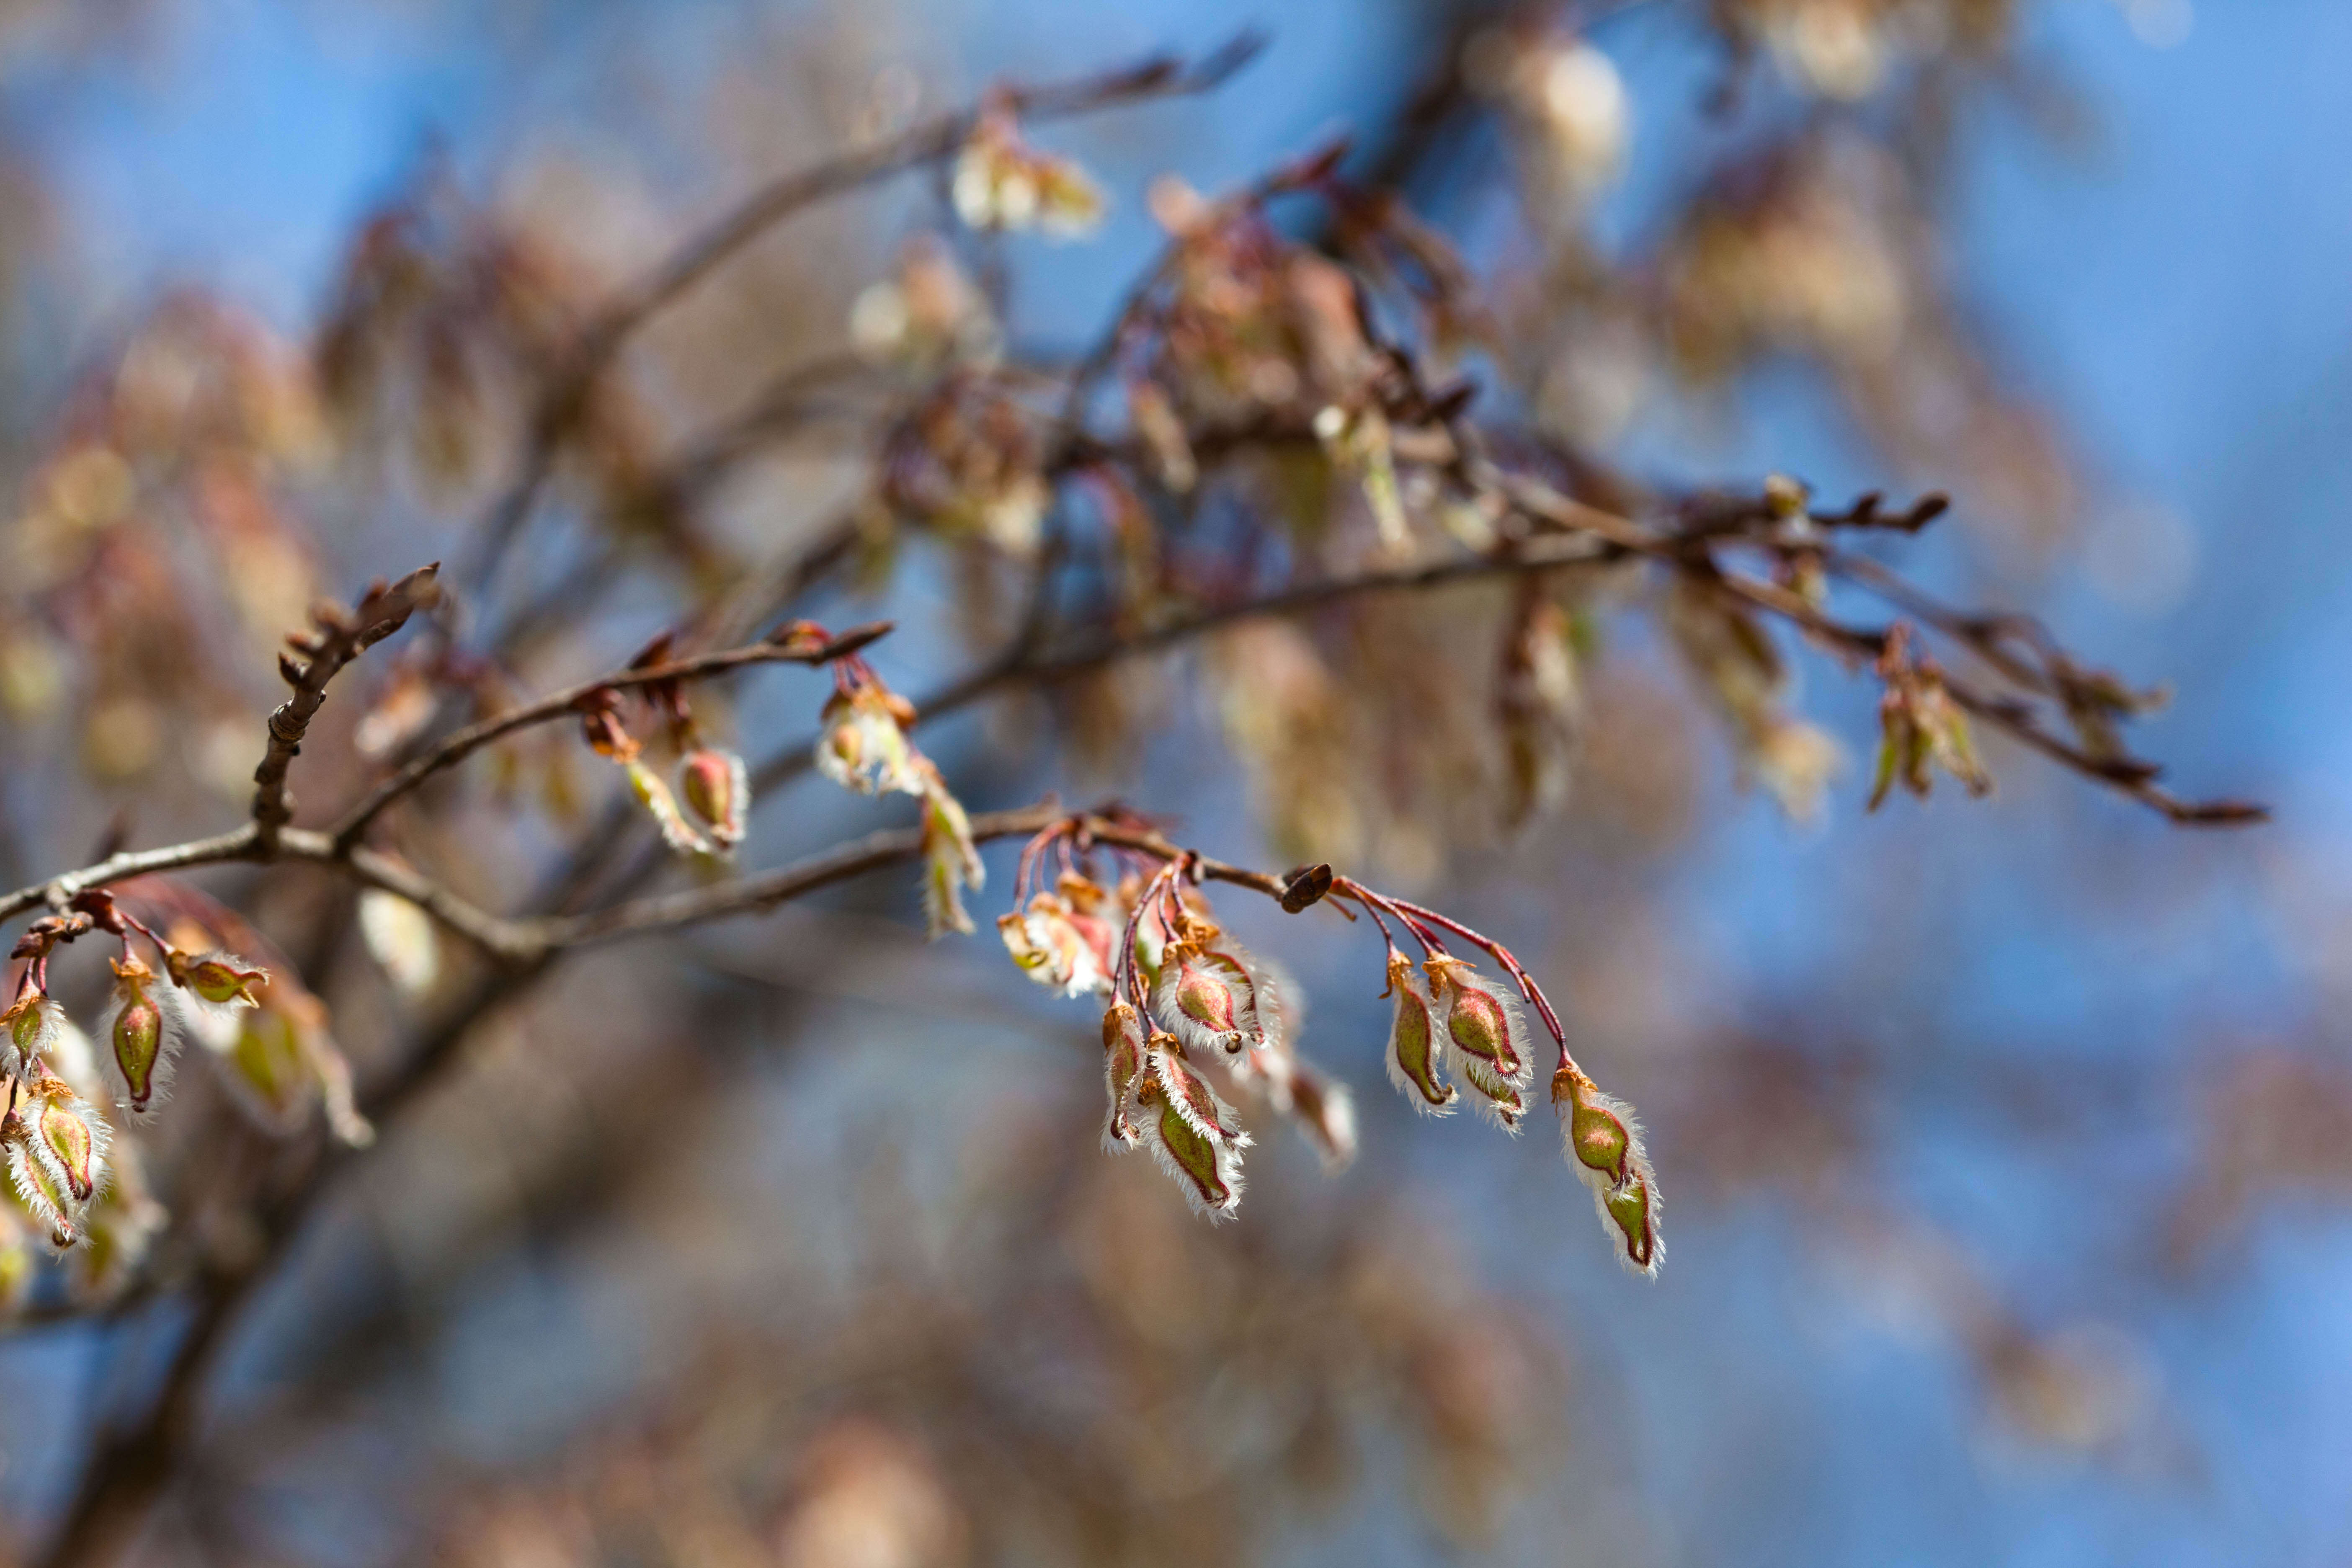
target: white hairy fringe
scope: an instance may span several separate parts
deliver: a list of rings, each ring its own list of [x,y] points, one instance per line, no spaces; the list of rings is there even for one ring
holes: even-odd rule
[[[1245,1133],[1230,1145],[1211,1140],[1216,1174],[1227,1195],[1223,1204],[1212,1204],[1203,1196],[1189,1173],[1167,1145],[1156,1114],[1138,1123],[1142,1143],[1180,1189],[1191,1209],[1217,1225],[1235,1216],[1244,1188],[1240,1152],[1250,1144]]]
[[[1619,1265],[1629,1274],[1654,1280],[1667,1252],[1662,1227],[1663,1200],[1653,1173],[1644,1163],[1637,1171],[1649,1191],[1648,1215],[1653,1244],[1648,1266],[1638,1265],[1630,1255],[1623,1234],[1605,1207],[1605,1186],[1594,1188],[1596,1209]],[[1629,1158],[1629,1171],[1635,1169]]]
[[[1220,1147],[1248,1148],[1253,1141],[1247,1132],[1241,1130],[1236,1113],[1199,1072],[1171,1051],[1162,1048],[1148,1052],[1145,1060],[1146,1074],[1156,1081],[1160,1091],[1186,1124],[1200,1135]],[[1172,1074],[1181,1072],[1198,1084],[1211,1103],[1215,1119],[1213,1122],[1202,1120],[1192,1102],[1191,1097],[1177,1093]]]
[[[1257,1038],[1250,1044],[1280,1049],[1291,1038],[1303,1020],[1303,1007],[1294,1006],[1295,982],[1276,963],[1263,958],[1229,935],[1220,935],[1218,951],[1239,966],[1249,985],[1249,1013]]]
[[[66,1021],[66,1015],[61,1004],[46,997],[36,1005],[35,1014],[38,1021],[34,1039],[28,1050],[20,1050],[17,1047],[14,1026],[0,1031],[0,1067],[8,1076],[22,1079],[31,1077],[30,1068],[32,1061],[44,1056],[54,1047],[61,1026]]]
[[[146,982],[148,995],[159,1016],[158,1057],[151,1076],[150,1095],[144,1105],[133,1104],[127,1076],[120,1066],[113,1047],[114,1027],[121,1015],[131,1003],[128,985],[118,982],[100,1021],[103,1047],[85,1038],[84,1048],[95,1060],[110,1102],[135,1119],[147,1120],[169,1101],[176,1078],[177,1059],[187,1032],[185,1012],[173,1005],[168,994],[178,989],[160,976]]]
[[[1452,1116],[1460,1103],[1461,1091],[1446,1081],[1449,1058],[1444,1036],[1444,1021],[1431,1002],[1419,974],[1408,970],[1396,981],[1396,995],[1392,1007],[1391,1032],[1382,1057],[1390,1081],[1419,1114],[1433,1117]],[[1431,1017],[1431,1073],[1440,1088],[1451,1089],[1453,1096],[1441,1104],[1431,1104],[1402,1066],[1395,1047],[1407,996],[1419,998]]]
[[[668,784],[645,763],[633,759],[625,765],[631,790],[656,821],[665,845],[676,854],[719,858],[721,849],[688,822]]]
[[[60,1251],[80,1243],[85,1235],[71,1216],[69,1201],[62,1183],[57,1182],[36,1152],[32,1131],[27,1128],[26,1138],[7,1144],[6,1160],[9,1181],[20,1202],[43,1232],[45,1240],[53,1251]],[[57,1239],[61,1231],[66,1238],[62,1247]]]
[[[1107,1106],[1101,1142],[1106,1152],[1124,1154],[1142,1142],[1140,1107],[1136,1102],[1136,1089],[1150,1077],[1142,1024],[1139,1014],[1134,1026],[1136,1068],[1124,1091],[1118,1091],[1112,1077],[1112,1055],[1107,1047],[1104,1054],[1104,1083]],[[1132,1140],[1120,1138],[1113,1131],[1122,1114],[1134,1134]]]

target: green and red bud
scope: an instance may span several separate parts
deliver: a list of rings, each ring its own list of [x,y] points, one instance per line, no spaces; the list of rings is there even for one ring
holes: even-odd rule
[[[1109,992],[1118,934],[1108,921],[1078,911],[1062,894],[1039,891],[1032,897],[1026,910],[1000,916],[997,928],[1015,963],[1037,982],[1070,996]]]
[[[1432,1015],[1438,1026],[1438,1041],[1451,1075],[1474,1091],[1475,1103],[1505,1128],[1515,1131],[1525,1111],[1525,1093],[1533,1077],[1533,1043],[1517,1001],[1465,962],[1441,953],[1424,962]]]
[[[668,786],[657,773],[639,757],[631,756],[622,762],[633,795],[655,820],[666,846],[680,855],[709,856],[718,853],[715,846],[687,821]]]
[[[927,792],[927,781],[919,754],[906,738],[906,728],[914,721],[913,707],[874,681],[862,681],[829,699],[820,717],[823,730],[814,756],[819,772],[835,783],[860,794],[892,792],[920,795]]]
[[[709,839],[721,853],[733,850],[743,839],[751,794],[748,771],[742,758],[734,752],[712,747],[699,747],[688,752],[681,763],[677,794],[688,810],[698,818]]]
[[[35,983],[29,964],[17,997],[5,1012],[0,1012],[0,1026],[5,1026],[5,1039],[0,1039],[0,1071],[16,1078],[28,1075],[56,1041],[64,1020],[63,1009]]]
[[[215,1007],[258,1006],[260,1000],[259,990],[269,982],[266,969],[247,965],[226,952],[214,952],[194,960],[175,950],[167,954],[167,964],[173,982]]]
[[[1460,1093],[1444,1080],[1438,1024],[1427,992],[1409,958],[1391,946],[1388,961],[1389,993],[1395,1000],[1386,1066],[1390,1079],[1419,1112],[1433,1115],[1450,1115]]]
[[[1626,1268],[1646,1277],[1655,1277],[1664,1248],[1657,1228],[1661,1202],[1632,1107],[1602,1091],[1573,1063],[1564,1063],[1553,1075],[1552,1098],[1562,1124],[1563,1142],[1570,1168],[1592,1192],[1597,1213]]]
[[[1114,1002],[1103,1016],[1102,1036],[1105,1053],[1106,1123],[1103,1141],[1107,1152],[1119,1152],[1135,1146],[1143,1139],[1137,1121],[1136,1092],[1146,1078],[1147,1038],[1139,1012],[1129,1003],[1122,999]]]
[[[133,956],[112,965],[117,979],[105,1030],[106,1048],[100,1065],[116,1102],[135,1118],[150,1115],[168,1098],[180,1037],[175,1017],[167,1011],[165,995],[150,968]]]
[[[1163,950],[1150,1000],[1155,1021],[1192,1047],[1233,1057],[1279,1037],[1279,1004],[1272,979],[1249,952],[1206,921],[1187,918],[1180,935]]]
[[[1183,1060],[1180,1041],[1165,1032],[1153,1031],[1146,1041],[1144,1075],[1134,1089],[1135,1122],[1144,1144],[1183,1191],[1195,1209],[1219,1221],[1235,1213],[1242,1194],[1241,1152],[1252,1144],[1248,1134],[1240,1131],[1231,1110]]]

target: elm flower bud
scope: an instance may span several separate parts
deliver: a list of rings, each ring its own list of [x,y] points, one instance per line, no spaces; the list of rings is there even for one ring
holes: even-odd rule
[[[191,991],[205,1003],[220,1009],[259,1005],[258,987],[268,984],[268,975],[263,968],[247,966],[228,953],[216,952],[192,961],[175,951],[167,955],[167,967],[175,984]]]
[[[1442,1043],[1451,1072],[1475,1090],[1479,1107],[1507,1130],[1515,1131],[1526,1108],[1523,1093],[1533,1079],[1533,1046],[1518,1002],[1463,961],[1440,954],[1424,961],[1433,1014],[1443,1021]]]
[[[676,854],[710,857],[718,849],[686,820],[666,782],[640,759],[633,756],[622,763],[633,795],[656,820],[665,845]]]
[[[1240,1154],[1252,1144],[1248,1135],[1239,1130],[1231,1110],[1182,1059],[1181,1046],[1173,1036],[1156,1030],[1147,1040],[1144,1079],[1135,1089],[1139,1129],[1156,1159],[1181,1188],[1194,1208],[1215,1221],[1230,1217],[1237,1209],[1243,1188]]]
[[[101,1060],[104,1076],[115,1102],[134,1117],[149,1116],[168,1099],[182,1035],[179,1018],[150,968],[134,956],[111,965],[116,978],[104,1031],[109,1047]]]
[[[1553,1076],[1552,1097],[1562,1123],[1564,1145],[1570,1167],[1592,1192],[1598,1215],[1628,1269],[1654,1278],[1663,1259],[1664,1245],[1656,1223],[1662,1207],[1638,1123],[1630,1106],[1601,1091],[1590,1078],[1571,1064],[1563,1064]]]
[[[1106,1152],[1118,1152],[1135,1146],[1143,1140],[1136,1121],[1135,1093],[1144,1079],[1147,1042],[1141,1017],[1133,1005],[1122,999],[1114,1002],[1103,1016],[1102,1036],[1105,1053],[1105,1085],[1108,1106],[1103,1142]]]
[[[913,710],[877,683],[864,680],[829,699],[821,714],[823,731],[814,755],[818,771],[835,783],[860,794],[892,792],[920,795],[928,791],[919,754],[906,738],[905,726],[913,721]]]
[[[5,1024],[5,1040],[0,1040],[0,1070],[12,1077],[26,1078],[57,1038],[64,1019],[63,1008],[36,984],[28,972],[16,1002],[0,1014],[0,1024]]]
[[[62,1179],[55,1174],[38,1152],[37,1134],[22,1114],[10,1110],[0,1121],[0,1156],[5,1156],[10,1184],[24,1210],[45,1230],[51,1246],[60,1252],[76,1245],[82,1237],[72,1217],[73,1203]]]
[[[742,840],[751,795],[748,770],[742,758],[735,752],[710,747],[698,747],[682,759],[677,793],[685,806],[703,824],[706,836],[720,853],[733,850]]]
[[[1146,1071],[1162,1097],[1194,1131],[1214,1142],[1246,1147],[1250,1140],[1241,1130],[1233,1110],[1191,1066],[1177,1037],[1155,1029],[1148,1036],[1145,1058]]]
[[[1407,955],[1391,946],[1388,960],[1389,993],[1394,996],[1391,1033],[1386,1064],[1390,1079],[1419,1112],[1434,1116],[1451,1115],[1460,1092],[1444,1080],[1444,1054],[1439,1024],[1427,992]]]
[[[1233,1055],[1268,1043],[1270,1023],[1278,1036],[1279,1016],[1273,984],[1251,953],[1208,921],[1191,918],[1162,952],[1151,995],[1151,1010],[1157,1022],[1190,1047]]]
[[[112,1131],[92,1106],[61,1079],[45,1075],[31,1088],[26,1104],[36,1152],[72,1204],[69,1212],[77,1216],[96,1196],[105,1179],[105,1154]]]
[[[925,866],[924,900],[928,935],[934,940],[950,931],[968,933],[974,929],[961,899],[961,889],[978,889],[984,885],[985,870],[973,840],[967,814],[926,761],[927,790],[922,832],[922,849]]]

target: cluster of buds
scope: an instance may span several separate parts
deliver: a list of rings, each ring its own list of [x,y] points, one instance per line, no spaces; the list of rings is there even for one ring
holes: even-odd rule
[[[965,810],[949,789],[938,766],[914,745],[907,733],[918,718],[913,705],[891,690],[863,658],[853,654],[834,661],[835,690],[823,710],[814,762],[821,773],[839,784],[858,794],[903,793],[923,800],[922,850],[927,928],[933,940],[950,931],[970,933],[974,928],[961,900],[962,891],[982,887],[986,876]]]
[[[665,731],[678,759],[676,788],[644,759],[645,744],[625,724],[621,692],[605,686],[579,700],[583,736],[592,750],[623,767],[633,795],[655,820],[667,847],[681,855],[712,858],[730,856],[743,837],[751,795],[747,767],[737,752],[709,744],[702,737],[681,680],[648,681],[636,688],[640,700]],[[674,634],[665,631],[648,643],[631,663],[631,669],[655,668],[673,658]],[[782,643],[797,638],[821,647],[824,634],[809,624],[795,622],[779,630],[772,640]]]
[[[1071,238],[1091,232],[1100,222],[1106,205],[1100,190],[1076,162],[1032,147],[1022,138],[1010,105],[1000,98],[982,110],[958,159],[951,180],[951,197],[959,217],[972,228],[986,231],[1037,229],[1052,238]]]
[[[8,1097],[0,1133],[11,1186],[22,1209],[60,1250],[87,1239],[87,1218],[107,1187],[114,1130],[99,1106],[105,1100],[134,1121],[152,1117],[169,1095],[178,1048],[200,1018],[257,1005],[269,975],[223,952],[191,952],[163,936],[104,889],[87,889],[64,910],[34,921],[11,952],[20,964],[12,1002],[1,1015],[0,1073],[5,1073]],[[110,963],[115,980],[101,1031],[105,1049],[98,1054],[48,992],[48,963],[58,947],[98,932],[120,939],[123,956]],[[157,955],[161,973],[132,949],[133,936],[145,940]]]
[[[1885,688],[1880,706],[1881,739],[1869,806],[1875,811],[1899,779],[1913,795],[1924,798],[1931,792],[1933,771],[1939,768],[1961,783],[1970,795],[1982,796],[1992,789],[1991,780],[1977,756],[1965,715],[1952,699],[1935,661],[1911,654],[1908,626],[1898,624],[1888,635],[1877,669]]]
[[[1165,842],[1143,820],[1118,810],[1061,820],[1034,837],[1022,854],[1015,909],[997,922],[1009,952],[1031,977],[1065,995],[1102,994],[1107,1150],[1149,1149],[1196,1209],[1217,1220],[1235,1214],[1243,1191],[1242,1157],[1253,1142],[1211,1075],[1293,1122],[1335,1167],[1352,1157],[1357,1133],[1349,1092],[1297,1056],[1295,1040],[1296,986],[1216,922],[1202,887],[1211,876],[1275,893],[1286,913],[1342,900],[1369,915],[1386,943],[1388,995],[1394,999],[1386,1066],[1395,1086],[1423,1113],[1447,1115],[1466,1096],[1496,1123],[1516,1133],[1528,1113],[1538,1060],[1530,1008],[1559,1048],[1552,1091],[1570,1165],[1592,1191],[1605,1230],[1628,1268],[1654,1276],[1663,1258],[1656,1184],[1629,1107],[1600,1091],[1569,1054],[1558,1016],[1529,973],[1504,946],[1433,910],[1374,891],[1323,865],[1302,867],[1280,880],[1214,867]],[[1502,971],[1499,978],[1449,949],[1448,939],[1485,953]],[[1421,947],[1418,963],[1396,944],[1399,931]]]

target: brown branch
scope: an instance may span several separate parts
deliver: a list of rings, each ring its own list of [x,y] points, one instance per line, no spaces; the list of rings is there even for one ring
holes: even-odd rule
[[[285,785],[289,770],[335,675],[362,653],[402,627],[415,609],[431,605],[438,598],[438,562],[415,570],[391,584],[376,582],[354,609],[323,604],[311,611],[315,632],[291,634],[287,640],[294,653],[279,655],[279,670],[294,690],[268,720],[268,745],[254,774],[256,789],[252,808],[256,842],[265,855],[275,847],[279,834],[291,816],[292,802]]]

